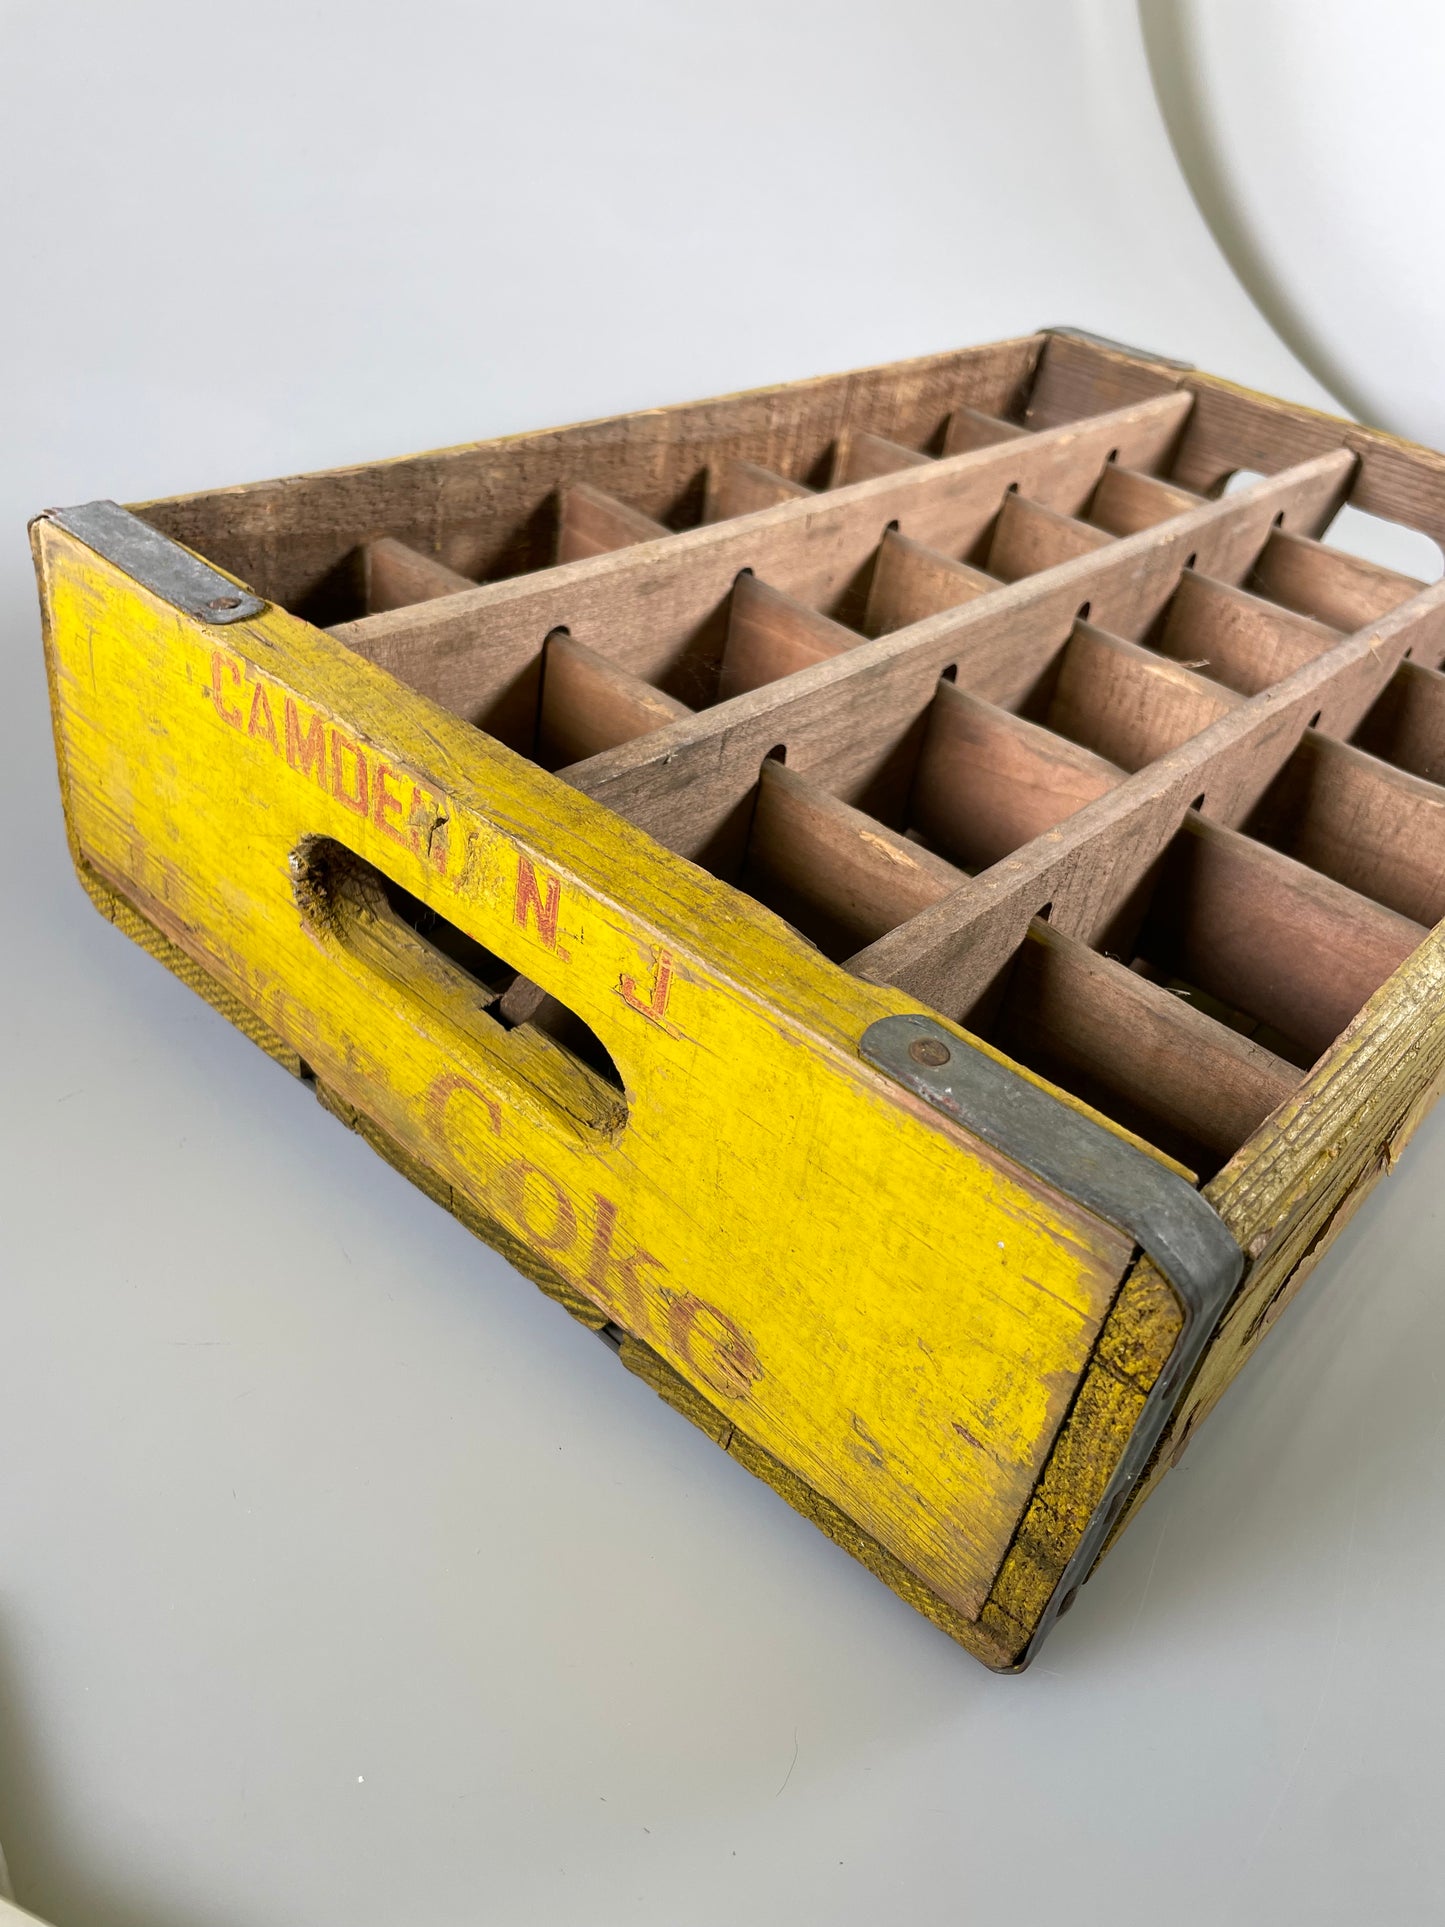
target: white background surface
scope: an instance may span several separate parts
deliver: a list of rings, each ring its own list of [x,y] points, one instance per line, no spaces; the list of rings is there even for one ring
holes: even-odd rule
[[[1434,1922],[1442,1912],[1441,1189],[1445,1118],[1429,1123],[1025,1678],[991,1678],[621,1372],[607,1352],[317,1110],[305,1092],[92,913],[67,871],[22,522],[44,504],[191,489],[693,396],[1072,321],[1309,401],[1327,401],[1241,292],[1188,196],[1155,105],[1133,8],[1096,4],[581,6],[49,5],[0,7],[3,628],[0,632],[0,1359],[0,1830],[21,1902],[65,1927],[808,1924]],[[1384,358],[1375,395],[1428,432],[1442,405],[1402,297],[1355,353]],[[1335,278],[1382,271],[1336,255],[1342,187],[1325,175],[1299,218]],[[1348,72],[1366,86],[1381,44],[1355,36]],[[1303,9],[1253,7],[1283,32]]]
[[[1360,417],[1437,446],[1445,445],[1445,276],[1429,238],[1438,225],[1445,152],[1439,104],[1445,73],[1445,11],[1426,0],[1141,0],[1140,10],[1171,134],[1218,238],[1256,301],[1308,364]]]

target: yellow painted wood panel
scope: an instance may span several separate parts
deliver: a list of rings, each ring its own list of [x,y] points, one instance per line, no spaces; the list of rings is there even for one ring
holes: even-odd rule
[[[73,830],[89,861],[394,1141],[544,1255],[546,1263],[714,1402],[725,1401],[750,1438],[861,1526],[960,1612],[976,1615],[998,1569],[1129,1258],[1128,1239],[1025,1177],[858,1060],[855,1043],[872,1019],[917,1005],[831,967],[773,916],[285,613],[213,631],[177,614],[51,525],[42,524],[58,735]],[[510,1032],[366,933],[316,922],[296,902],[291,858],[316,836],[353,851],[561,999],[599,1033],[629,1093],[626,1123],[609,1118],[605,1090],[532,1032]]]

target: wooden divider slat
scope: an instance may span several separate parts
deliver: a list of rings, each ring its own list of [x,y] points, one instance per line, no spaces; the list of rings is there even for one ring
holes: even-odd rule
[[[1003,1050],[1183,1158],[1205,1176],[1230,1156],[1298,1088],[1302,1070],[1121,964],[1035,919],[1016,955],[989,1037]]]
[[[1187,569],[1151,643],[1160,653],[1197,668],[1210,677],[1245,696],[1256,694],[1339,643],[1341,631],[1229,584],[1218,582],[1196,571]]]
[[[364,604],[372,615],[474,589],[478,585],[443,563],[395,539],[382,536],[361,544]]]
[[[1261,1019],[1317,1057],[1342,1032],[1372,994],[1427,936],[1423,926],[1383,907],[1264,844],[1192,813],[1169,848],[1139,948],[1145,955],[1206,992]]]
[[[537,756],[548,768],[572,763],[656,729],[692,713],[686,706],[563,632],[555,632],[546,640],[539,717]]]
[[[649,680],[661,680],[684,659],[727,600],[734,579],[744,568],[799,600],[831,612],[869,565],[885,528],[893,522],[914,539],[962,554],[988,530],[1007,486],[1016,480],[1033,500],[1070,512],[1086,503],[1107,453],[1145,467],[1171,445],[1189,405],[1187,396],[1166,395],[1094,420],[988,447],[557,568],[479,585],[468,593],[335,626],[335,637],[426,695],[511,742],[528,739],[535,713],[537,668],[544,636],[560,626]]]
[[[942,452],[945,457],[1017,439],[1031,432],[1017,424],[964,405],[954,410],[945,427]]]
[[[933,851],[893,831],[781,763],[764,763],[741,876],[743,885],[784,916],[808,930],[831,954],[844,956],[968,883],[967,874]]]
[[[1070,1087],[1126,1122],[1154,1123],[1212,1154],[1211,1163],[1227,1157],[1298,1084],[1298,1070],[1123,966],[1035,920],[1011,965],[1008,985],[985,1035]],[[769,763],[762,773],[743,880],[780,913],[822,932],[858,941],[875,936],[968,883],[964,872],[845,804],[783,765]]]
[[[746,572],[736,580],[731,594],[727,632],[719,675],[718,698],[721,703],[858,645],[859,635]]]
[[[545,1012],[549,1004],[554,1002],[544,990],[531,979],[518,974],[499,997],[495,1006],[495,1015],[509,1028],[536,1022]]]
[[[559,508],[556,561],[559,566],[637,544],[665,538],[671,533],[665,526],[624,501],[582,482],[562,490]]]
[[[989,574],[1010,583],[1097,550],[1115,539],[1102,529],[1017,494],[1005,495],[987,550],[985,566]]]
[[[1355,732],[1352,740],[1363,749],[1418,776],[1437,783],[1445,783],[1445,677],[1437,669],[1412,661],[1403,661]]]
[[[1182,821],[1190,843],[1171,838],[1149,922],[1153,938],[1138,945],[1152,960],[1168,964],[1201,988],[1259,1017],[1313,1051],[1322,1050],[1425,933],[1420,923],[1372,901],[1373,894],[1317,873],[1307,850],[1288,855],[1191,812]],[[1100,796],[1124,783],[1123,773],[1097,758],[1076,769],[1031,727],[944,687],[939,690],[938,713],[960,715],[977,739],[1014,751],[1013,769],[996,754],[988,779],[964,756],[935,764],[916,785],[912,819],[935,846],[977,868],[1049,829],[1050,804],[1063,799],[1042,789],[1043,781],[1096,783]],[[1409,870],[1412,824],[1399,835],[1397,865],[1422,894],[1428,888],[1439,902],[1445,882],[1445,846],[1438,839],[1445,796],[1431,799],[1436,857]],[[990,976],[978,970],[951,1002],[960,1016],[982,995]],[[982,902],[987,879],[976,879],[960,900]],[[1340,842],[1326,823],[1315,845]]]
[[[869,638],[888,633],[1002,587],[999,579],[890,530],[885,533],[876,556],[861,628]]]
[[[1087,520],[1115,536],[1127,536],[1200,506],[1204,498],[1173,483],[1112,463],[1105,467],[1088,510]]]
[[[739,457],[708,466],[705,488],[704,522],[710,523],[731,518],[811,495],[814,491],[806,486]]]
[[[907,810],[908,820],[934,847],[969,870],[983,869],[1039,836],[1120,783],[1125,773],[1093,752],[950,683],[940,681],[930,708]]]
[[[1246,587],[1285,606],[1348,633],[1384,616],[1420,592],[1427,585],[1378,564],[1294,533],[1280,532],[1265,546]]]
[[[1136,771],[1185,742],[1240,705],[1242,697],[1139,645],[1083,622],[1077,623],[1059,661],[1051,696],[1039,720],[1126,771]]]
[[[1354,747],[1309,730],[1247,822],[1249,832],[1335,880],[1426,926],[1445,918],[1445,790]]]
[[[1007,707],[1025,700],[1070,634],[1079,604],[1089,599],[1094,619],[1118,634],[1142,634],[1167,602],[1189,553],[1203,557],[1217,576],[1246,573],[1279,511],[1307,526],[1332,514],[1354,462],[1342,450],[1300,467],[1051,571],[855,648],[567,771],[568,779],[684,855],[697,855],[751,793],[761,761],[776,744],[787,744],[789,760],[847,799],[861,795],[889,761],[899,740],[925,715],[941,672],[954,663],[960,686]],[[1362,667],[1361,710],[1378,690]],[[1278,747],[1281,762],[1310,716],[1306,708],[1291,739]],[[1376,654],[1370,662],[1386,676],[1394,663]],[[1263,774],[1251,804],[1275,771]],[[898,486],[885,479],[862,490]],[[1251,738],[1256,724],[1240,725]]]
[[[1349,735],[1410,646],[1433,657],[1445,650],[1445,586],[1438,583],[1373,627],[1350,638],[1114,789],[977,878],[967,893],[945,900],[870,946],[849,965],[872,980],[893,983],[952,1015],[968,1009],[1013,949],[1039,906],[1051,902],[1054,925],[1089,941],[1099,938],[1152,869],[1198,798],[1218,821],[1234,824],[1246,818],[1317,715],[1333,735]]]
[[[816,492],[805,485],[738,457],[708,465],[705,480],[703,522],[712,523],[775,506],[780,503],[805,497]]]
[[[928,463],[931,457],[875,434],[859,432],[843,437],[835,450],[830,486],[834,488]]]

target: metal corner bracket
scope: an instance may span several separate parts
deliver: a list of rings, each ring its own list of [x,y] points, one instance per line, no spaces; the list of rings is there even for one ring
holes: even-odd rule
[[[1243,1272],[1244,1254],[1215,1209],[1185,1177],[921,1012],[884,1017],[867,1026],[860,1043],[860,1056],[1035,1176],[1130,1235],[1164,1275],[1182,1303],[1184,1322],[1174,1348],[1152,1387],[1113,1473],[1014,1670],[1023,1671],[1090,1571],[1113,1524],[1142,1474]]]
[[[265,609],[266,601],[224,575],[202,559],[112,500],[103,499],[73,507],[48,510],[44,519],[56,524],[182,613],[209,625],[224,625],[252,619]]]

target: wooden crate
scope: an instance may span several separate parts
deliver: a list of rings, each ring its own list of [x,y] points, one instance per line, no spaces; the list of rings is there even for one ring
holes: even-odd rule
[[[895,366],[358,468],[140,505],[52,511],[34,524],[62,787],[77,872],[102,912],[195,987],[388,1159],[607,1340],[666,1399],[989,1666],[1021,1666],[1433,1099],[1445,1062],[1440,919],[1445,913],[1445,593],[1320,542],[1342,504],[1445,536],[1445,462],[1433,453],[1092,338],[1057,331]]]

